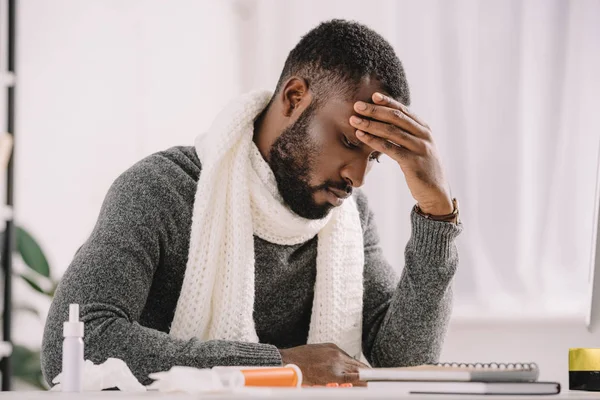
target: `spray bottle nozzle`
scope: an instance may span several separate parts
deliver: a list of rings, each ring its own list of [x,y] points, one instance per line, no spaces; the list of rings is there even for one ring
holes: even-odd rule
[[[69,322],[79,322],[79,304],[70,304],[69,309]]]
[[[84,333],[84,324],[80,321],[79,316],[79,304],[69,304],[69,320],[65,322],[64,321],[63,334],[66,338],[68,336],[73,337],[83,337]]]

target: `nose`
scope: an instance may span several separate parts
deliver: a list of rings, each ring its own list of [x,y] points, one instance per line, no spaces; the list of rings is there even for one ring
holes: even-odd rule
[[[341,173],[342,178],[352,187],[357,188],[361,187],[364,183],[365,177],[367,171],[368,163],[368,159],[361,158],[354,159],[351,163],[347,164],[342,168]]]

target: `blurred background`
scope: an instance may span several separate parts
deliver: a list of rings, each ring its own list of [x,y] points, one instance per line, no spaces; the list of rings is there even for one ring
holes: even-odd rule
[[[589,306],[588,281],[600,129],[597,98],[600,91],[600,1],[521,0],[307,1],[249,0],[87,0],[19,0],[16,16],[16,65],[14,195],[15,224],[26,231],[17,234],[19,247],[13,263],[17,275],[13,280],[13,341],[31,351],[27,363],[35,366],[35,350],[40,348],[42,330],[53,288],[92,229],[107,190],[117,176],[146,155],[177,145],[193,145],[194,137],[208,127],[216,113],[232,97],[255,88],[274,88],[287,55],[302,35],[322,21],[337,17],[361,21],[383,35],[394,47],[405,68],[413,99],[411,109],[431,125],[455,196],[459,199],[465,230],[459,240],[460,267],[456,277],[454,315],[442,358],[446,361],[535,361],[541,366],[541,378],[568,383],[567,351],[569,347],[600,347],[600,334],[587,333],[584,316]],[[409,213],[414,204],[398,165],[388,159],[373,168],[365,187],[377,221],[386,257],[399,272],[403,268],[404,248],[410,234]],[[7,71],[7,0],[1,0],[0,71]],[[0,96],[1,127],[7,124],[6,95]],[[36,377],[27,369],[25,381],[35,384]]]

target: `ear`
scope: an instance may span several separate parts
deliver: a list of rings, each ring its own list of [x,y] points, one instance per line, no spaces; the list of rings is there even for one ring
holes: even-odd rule
[[[302,112],[312,100],[312,96],[308,89],[308,83],[304,78],[293,76],[288,79],[283,86],[280,93],[280,100],[282,103],[282,108],[284,116],[289,117],[296,112]]]

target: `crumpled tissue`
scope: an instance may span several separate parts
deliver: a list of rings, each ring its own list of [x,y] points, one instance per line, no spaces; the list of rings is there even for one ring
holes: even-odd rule
[[[127,365],[123,360],[115,358],[108,358],[105,362],[97,365],[87,359],[84,364],[83,381],[83,391],[100,391],[104,389],[117,388],[122,391],[137,392],[146,391],[146,387],[139,382],[132,373]],[[50,390],[57,391],[61,391],[61,386],[60,384],[62,372],[53,379],[52,383],[57,384]]]
[[[240,371],[218,371],[214,369],[200,369],[191,367],[179,366],[174,366],[168,371],[160,372],[149,374],[149,377],[155,381],[147,387],[150,390],[157,390],[161,392],[182,392],[191,394],[206,393],[225,392],[244,386],[244,378]]]

